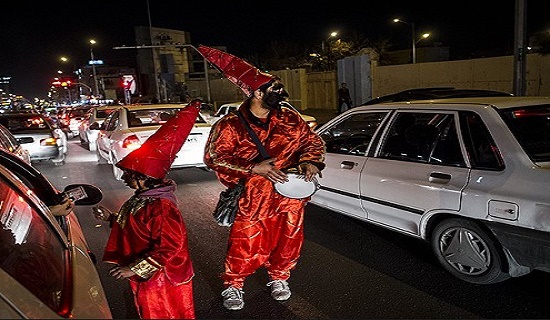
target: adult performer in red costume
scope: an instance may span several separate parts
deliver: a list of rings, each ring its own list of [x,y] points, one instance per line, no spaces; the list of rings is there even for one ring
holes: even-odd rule
[[[298,113],[288,108],[281,108],[281,102],[288,96],[279,78],[263,72],[244,61],[225,52],[199,45],[198,49],[206,59],[223,72],[224,76],[241,88],[248,98],[240,105],[239,110],[270,154],[271,159],[261,160],[257,147],[236,114],[229,114],[216,122],[212,129],[205,151],[204,161],[217,175],[222,184],[229,187],[233,186],[242,178],[246,179],[244,192],[239,202],[238,212],[230,232],[223,277],[225,289],[222,293],[225,307],[230,310],[238,310],[244,308],[243,291],[245,279],[261,267],[266,268],[270,280],[267,285],[271,287],[271,296],[276,300],[283,301],[289,299],[291,295],[288,280],[299,259],[304,237],[303,224],[305,206],[309,199],[291,199],[276,193],[272,183],[287,181],[286,169],[298,169],[309,182],[324,169],[324,142],[307,124]]]
[[[175,196],[176,185],[174,181],[165,178],[176,155],[187,138],[196,120],[201,104],[201,100],[194,100],[159,128],[140,148],[133,151],[116,164],[123,172],[122,178],[129,187],[136,190],[134,195],[121,206],[119,213],[114,213],[102,206],[92,208],[97,219],[111,222],[112,229],[104,252],[103,261],[116,264],[108,273],[116,279],[128,279],[132,290],[136,307],[141,319],[195,319],[192,279],[194,275],[191,258],[189,254],[186,227]]]

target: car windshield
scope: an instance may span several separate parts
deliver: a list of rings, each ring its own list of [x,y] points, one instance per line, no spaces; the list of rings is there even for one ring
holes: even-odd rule
[[[536,162],[545,162],[550,161],[550,105],[527,107],[501,110],[500,114],[522,147],[531,159]]]
[[[4,125],[9,131],[13,133],[24,132],[28,132],[39,131],[50,130],[49,124],[44,118],[34,115],[36,116],[12,117],[0,117],[0,124]]]

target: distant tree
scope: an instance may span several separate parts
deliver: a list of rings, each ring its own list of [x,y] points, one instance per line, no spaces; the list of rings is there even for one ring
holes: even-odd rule
[[[248,57],[248,61],[258,66],[264,70],[275,70],[304,68],[309,71],[324,71],[335,70],[337,61],[346,57],[356,55],[366,48],[368,52],[374,54],[382,65],[392,64],[386,53],[390,47],[390,43],[388,39],[384,39],[373,42],[360,33],[352,33],[347,37],[325,42],[325,50],[323,51],[319,45],[306,47],[303,43],[293,43],[282,41],[272,41],[266,50],[262,53],[254,57]]]

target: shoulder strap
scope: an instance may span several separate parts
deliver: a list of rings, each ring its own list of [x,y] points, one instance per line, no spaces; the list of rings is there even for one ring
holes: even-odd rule
[[[256,134],[251,128],[249,124],[241,113],[238,109],[235,113],[239,118],[243,124],[243,125],[247,130],[252,139],[256,145],[263,159],[269,159],[270,157],[267,151],[261,142]]]

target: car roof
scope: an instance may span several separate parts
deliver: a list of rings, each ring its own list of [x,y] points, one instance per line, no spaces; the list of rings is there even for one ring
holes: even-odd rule
[[[0,117],[20,118],[35,118],[37,117],[46,118],[45,116],[39,113],[30,113],[25,112],[21,113],[0,113]]]
[[[127,105],[121,106],[128,109],[129,110],[141,110],[158,109],[165,108],[169,109],[178,108],[182,108],[186,106],[186,104],[138,104],[134,105]]]
[[[540,96],[499,96],[497,97],[478,97],[456,98],[421,100],[394,102],[388,102],[371,105],[363,105],[350,110],[359,109],[366,110],[379,109],[386,109],[390,106],[395,108],[408,109],[406,108],[415,109],[419,108],[438,109],[452,106],[454,108],[461,109],[462,104],[464,109],[469,108],[473,105],[479,105],[480,107],[489,106],[499,109],[503,109],[534,105],[546,105],[550,106],[550,97]]]
[[[94,109],[99,110],[112,109],[116,109],[122,107],[121,105],[99,105],[101,106],[96,106],[91,109]]]
[[[387,95],[378,97],[364,103],[361,105],[370,105],[384,102],[405,101],[435,99],[451,98],[474,97],[484,97],[501,96],[508,97],[513,96],[512,94],[498,91],[482,89],[459,89],[452,87],[434,87],[430,88],[420,88],[410,89]]]

